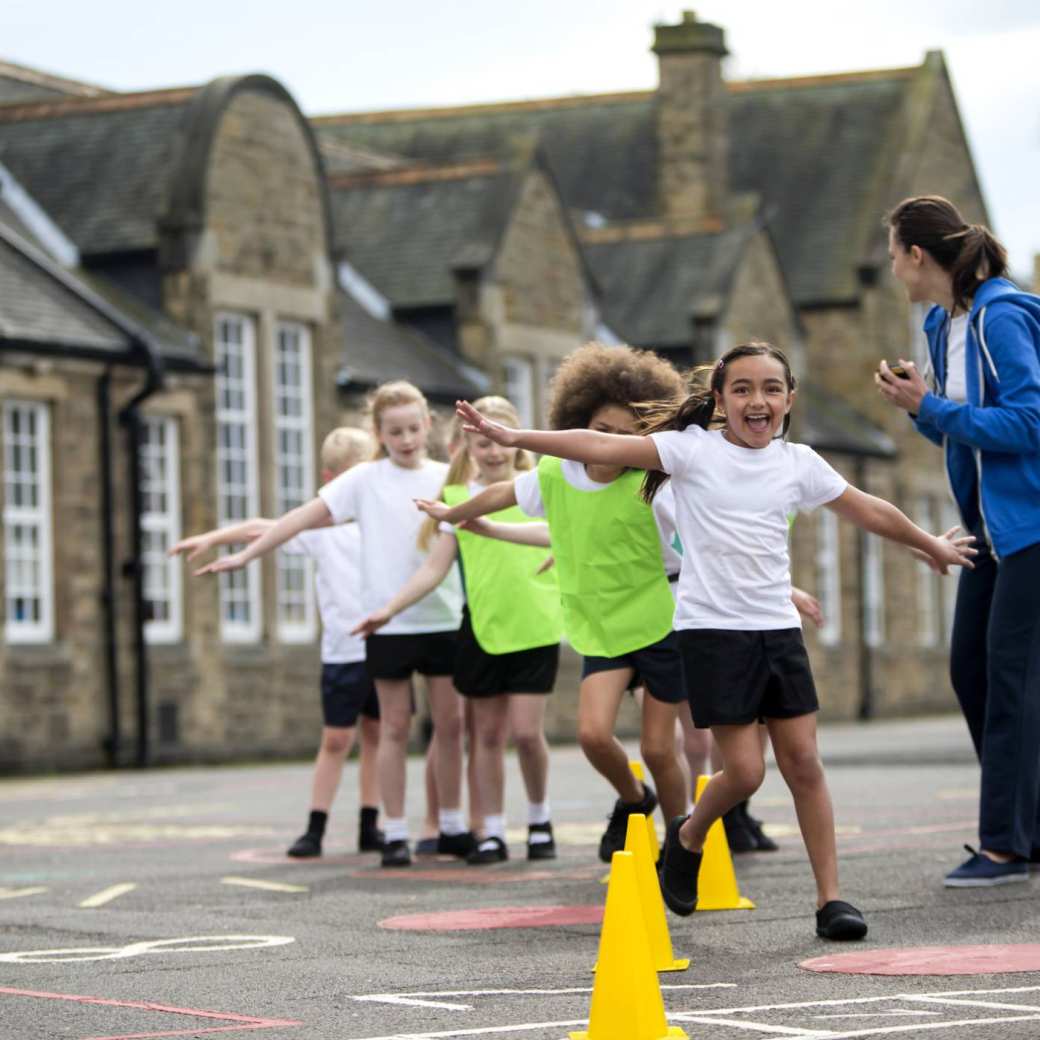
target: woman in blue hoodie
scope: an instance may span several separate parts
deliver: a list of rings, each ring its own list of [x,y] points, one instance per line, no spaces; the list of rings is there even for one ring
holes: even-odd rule
[[[932,302],[924,327],[929,346],[933,389],[910,362],[901,361],[899,373],[882,361],[876,380],[883,397],[908,412],[922,435],[944,448],[947,474],[965,530],[975,535],[978,552],[973,570],[965,569],[960,578],[951,643],[951,678],[982,766],[978,852],[944,878],[948,887],[987,886],[1028,879],[1028,861],[1040,858],[1040,298],[1018,290],[1007,278],[1007,252],[985,226],[966,224],[952,202],[937,196],[922,196],[902,201],[887,217],[892,274],[905,286],[911,302]]]

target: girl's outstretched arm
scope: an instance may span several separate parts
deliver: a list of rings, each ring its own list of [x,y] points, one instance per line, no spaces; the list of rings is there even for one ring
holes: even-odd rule
[[[197,535],[189,536],[180,540],[168,550],[169,557],[185,554],[188,561],[213,548],[225,545],[247,543],[254,541],[273,525],[275,521],[263,518],[255,518],[212,530]]]
[[[480,434],[504,446],[525,448],[531,451],[590,464],[623,466],[636,469],[660,470],[663,466],[652,438],[646,436],[611,434],[585,429],[558,431],[515,430],[488,419],[467,402],[459,401],[456,405],[457,414],[462,420],[466,431]]]
[[[442,532],[421,565],[384,607],[372,613],[351,630],[351,634],[366,637],[373,634],[388,623],[394,616],[420,600],[440,584],[448,573],[457,556],[457,541],[454,535]]]
[[[920,551],[933,560],[939,573],[946,574],[950,566],[974,567],[971,559],[977,551],[967,545],[934,536],[920,528],[895,506],[882,499],[849,486],[839,497],[828,503],[826,507],[865,530]]]
[[[236,570],[283,544],[304,530],[332,526],[332,517],[324,501],[318,496],[310,501],[285,514],[271,525],[269,529],[240,552],[219,558],[196,571],[196,575]]]
[[[482,536],[516,544],[545,548],[549,548],[551,544],[548,524],[539,522],[529,523],[506,523],[479,518],[460,525],[463,529]]]
[[[416,504],[419,509],[438,520],[455,525],[461,524],[481,516],[508,508],[517,504],[513,481],[502,481],[491,485],[478,494],[450,508],[442,501],[415,499]]]

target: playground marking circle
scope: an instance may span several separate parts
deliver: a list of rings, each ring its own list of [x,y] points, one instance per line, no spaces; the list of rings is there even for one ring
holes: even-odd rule
[[[604,909],[602,905],[580,905],[574,906],[542,906],[500,907],[403,915],[388,918],[379,922],[379,927],[390,930],[425,931],[459,931],[551,927],[569,925],[598,925],[602,923]]]
[[[848,953],[826,955],[801,962],[799,967],[816,972],[897,976],[928,975],[938,976],[957,975],[981,975],[1005,973],[1040,972],[1040,944],[987,944],[956,946],[932,946],[865,950]]]

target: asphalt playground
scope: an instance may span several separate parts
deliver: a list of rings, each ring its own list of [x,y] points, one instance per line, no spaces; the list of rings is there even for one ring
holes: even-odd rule
[[[0,1038],[95,1040],[254,1035],[272,1040],[414,1040],[457,1037],[554,1040],[586,1027],[606,888],[595,850],[611,797],[574,747],[555,748],[550,786],[561,857],[550,863],[511,862],[482,869],[430,858],[402,871],[383,871],[376,857],[356,855],[356,773],[349,765],[321,861],[293,862],[283,854],[305,820],[310,763],[13,778],[0,781]],[[941,876],[963,858],[962,843],[973,842],[978,776],[959,717],[825,727],[820,739],[837,811],[844,896],[864,909],[871,928],[867,940],[852,947],[825,943],[813,934],[813,885],[788,794],[773,771],[753,805],[782,850],[735,859],[740,890],[757,908],[668,918],[675,956],[691,958],[688,970],[659,975],[668,1022],[693,1038],[773,1038],[934,1037],[938,1040],[1040,1037],[1040,953],[1036,891],[1039,880],[987,890],[944,890]],[[524,801],[515,761],[509,761],[509,818],[523,821]],[[420,810],[421,762],[409,766],[413,808]],[[847,955],[868,968],[897,974],[848,973]],[[510,849],[522,856],[522,831],[517,831]]]

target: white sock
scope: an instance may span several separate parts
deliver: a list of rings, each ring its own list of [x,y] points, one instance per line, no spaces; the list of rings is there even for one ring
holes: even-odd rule
[[[462,809],[440,809],[438,815],[440,832],[446,835],[458,835],[466,832],[467,828],[465,824],[464,815]]]
[[[484,817],[483,833],[485,838],[496,837],[505,842],[505,826],[506,820],[504,814],[489,814]]]
[[[547,799],[540,803],[528,803],[528,825],[541,824],[550,822],[550,801]]]
[[[385,817],[383,823],[384,837],[387,842],[402,840],[408,841],[408,824],[406,818],[393,818]]]

